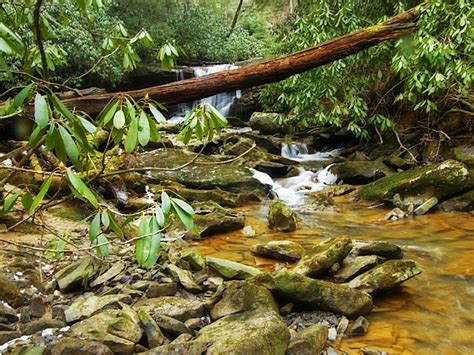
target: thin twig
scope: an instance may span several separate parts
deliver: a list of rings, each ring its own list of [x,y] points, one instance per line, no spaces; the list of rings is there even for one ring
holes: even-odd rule
[[[405,151],[409,153],[414,162],[418,162],[414,155],[413,155],[409,149],[404,146],[400,139],[398,132],[394,129],[392,129],[394,133],[401,148],[405,150]]]

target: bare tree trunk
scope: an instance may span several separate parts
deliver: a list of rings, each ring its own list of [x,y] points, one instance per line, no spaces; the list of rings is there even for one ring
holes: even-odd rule
[[[415,32],[417,28],[415,24],[418,17],[415,9],[411,9],[378,25],[372,26],[325,42],[314,47],[272,60],[231,70],[139,90],[130,91],[125,93],[137,100],[147,95],[151,98],[165,105],[171,105],[195,100],[214,95],[221,92],[228,92],[283,80],[291,76],[323,65],[348,56],[388,40],[396,39]],[[117,95],[117,93],[105,93],[64,100],[65,104],[71,108],[89,113],[98,113],[110,99]]]
[[[243,2],[243,0],[240,0],[238,6],[234,15],[234,17],[232,23],[231,28],[227,36],[228,37],[230,37],[234,30],[236,26],[238,19],[239,16],[242,8]]]

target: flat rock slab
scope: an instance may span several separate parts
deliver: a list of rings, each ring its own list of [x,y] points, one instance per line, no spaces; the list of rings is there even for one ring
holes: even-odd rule
[[[113,352],[105,345],[99,342],[87,340],[65,337],[58,340],[51,348],[51,355],[62,355],[81,354],[85,355],[89,354],[102,355],[113,355]]]
[[[87,318],[98,312],[106,307],[112,307],[115,305],[120,308],[119,302],[122,302],[128,304],[132,303],[132,299],[129,295],[123,294],[118,294],[114,295],[108,295],[99,297],[94,295],[81,296],[74,301],[65,311],[65,319],[67,323],[71,323],[79,320]]]
[[[304,248],[300,244],[290,241],[271,241],[266,244],[258,244],[252,247],[252,252],[262,256],[271,257],[279,260],[292,262],[301,259],[304,253]]]
[[[366,255],[368,256],[351,257],[347,257],[341,262],[342,267],[335,273],[333,277],[335,281],[341,283],[346,282],[361,274],[366,271],[367,271],[376,266],[379,259],[376,255]]]
[[[152,315],[156,314],[171,317],[183,321],[192,318],[198,318],[205,315],[205,308],[204,304],[198,301],[171,296],[165,296],[163,297],[153,298],[140,301],[133,305],[133,309],[146,311]]]
[[[118,275],[124,270],[125,266],[125,264],[121,262],[115,262],[108,270],[103,273],[97,278],[91,282],[90,286],[93,287],[99,286],[112,279]]]
[[[399,285],[405,281],[423,272],[420,266],[417,262],[409,260],[389,260],[384,263],[362,274],[351,281],[347,284],[350,288],[360,290],[369,293],[374,293],[391,289]]]
[[[238,279],[242,280],[256,275],[260,273],[261,271],[253,267],[223,259],[212,257],[206,257],[207,264],[221,276],[227,279]]]
[[[259,309],[224,317],[205,327],[200,330],[196,339],[198,341],[209,342],[210,346],[205,354],[237,354],[244,355],[251,354],[274,355],[284,355],[286,351],[290,336],[288,328],[277,313],[272,311]]]
[[[59,271],[55,274],[55,278],[61,291],[70,291],[74,289],[79,288],[82,284],[84,279],[87,278],[92,281],[100,270],[100,263],[95,259],[90,256],[87,256],[67,266]]]
[[[357,248],[356,251],[357,255],[374,255],[382,257],[388,259],[403,259],[403,251],[399,246],[392,243],[382,242],[371,242],[369,243],[365,243]]]

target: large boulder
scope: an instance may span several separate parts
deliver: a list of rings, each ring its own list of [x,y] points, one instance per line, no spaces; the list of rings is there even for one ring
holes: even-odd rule
[[[365,184],[379,179],[383,177],[389,176],[392,172],[382,161],[360,161],[347,161],[340,163],[333,164],[329,169],[331,173],[336,175],[339,181],[350,184]]]
[[[348,255],[352,248],[352,241],[347,238],[331,238],[313,247],[298,263],[293,270],[295,273],[299,273],[311,277],[318,277],[331,268],[332,265],[344,259]]]
[[[210,345],[207,350],[206,354],[233,354],[240,355],[254,354],[271,355],[282,355],[286,352],[290,336],[288,328],[276,312],[266,310],[257,309],[224,317],[205,327],[200,330],[196,339],[198,341],[208,342]]]
[[[270,204],[267,216],[270,228],[274,230],[286,232],[291,232],[296,230],[297,226],[297,217],[295,213],[285,204],[279,201],[275,201]]]
[[[463,163],[452,160],[448,160],[441,163],[429,165],[411,170],[393,174],[362,187],[356,194],[356,198],[372,201],[391,201],[397,193],[407,204],[419,205],[434,196],[439,200],[467,189],[474,186],[474,179],[472,175]]]
[[[184,321],[190,318],[198,318],[204,316],[206,311],[204,304],[196,300],[188,299],[172,296],[164,296],[162,297],[152,298],[139,301],[132,307],[137,311],[144,311],[150,313],[151,315],[156,314],[171,317],[179,320]]]
[[[249,282],[268,288],[274,295],[318,310],[325,310],[351,317],[366,314],[373,308],[372,299],[369,294],[340,285],[325,281],[312,279],[303,275],[288,271],[283,270],[273,273],[262,273],[252,278]]]
[[[326,325],[319,324],[315,324],[300,331],[295,334],[291,337],[289,346],[286,355],[308,355],[319,354],[325,347],[328,336],[328,329]]]
[[[290,126],[284,123],[284,115],[276,113],[272,113],[254,112],[248,122],[249,125],[252,129],[257,130],[264,134],[276,134],[274,133],[287,134],[290,130]]]
[[[399,285],[405,281],[421,273],[422,270],[419,264],[414,261],[408,260],[390,260],[358,276],[347,284],[350,288],[360,290],[369,293],[374,293],[391,289]]]

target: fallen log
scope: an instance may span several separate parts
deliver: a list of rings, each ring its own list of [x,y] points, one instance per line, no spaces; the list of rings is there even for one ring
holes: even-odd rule
[[[272,60],[231,70],[157,86],[123,93],[137,100],[147,95],[151,98],[165,105],[171,105],[190,101],[214,95],[221,92],[233,91],[261,85],[276,82],[345,57],[376,45],[384,41],[396,39],[416,31],[416,22],[418,18],[418,9],[413,8],[380,24],[369,27],[325,42],[310,48]],[[104,93],[63,100],[67,107],[92,114],[100,111],[110,99],[118,95],[120,93]]]

